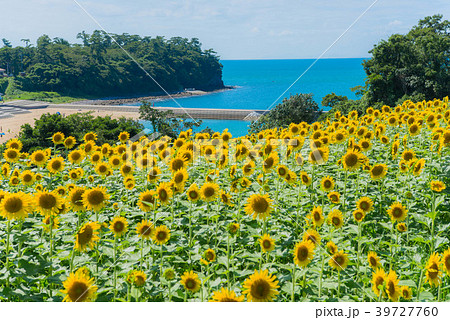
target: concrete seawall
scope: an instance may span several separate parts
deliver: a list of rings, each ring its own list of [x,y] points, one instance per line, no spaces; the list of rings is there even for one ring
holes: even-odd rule
[[[248,121],[257,119],[261,115],[265,114],[267,111],[262,110],[240,109],[222,109],[200,108],[181,108],[159,107],[154,108],[160,111],[172,111],[175,117],[183,117],[198,119],[232,120],[246,120]],[[30,110],[30,109],[51,108],[55,108],[63,110],[68,109],[74,109],[80,112],[94,111],[117,112],[139,112],[139,106],[115,105],[116,106],[101,105],[68,104],[52,104],[47,102],[37,101],[17,100],[5,103],[6,106]]]

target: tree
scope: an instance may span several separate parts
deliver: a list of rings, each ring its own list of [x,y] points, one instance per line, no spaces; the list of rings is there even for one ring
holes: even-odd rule
[[[278,127],[287,127],[291,123],[299,123],[304,121],[310,123],[316,121],[322,112],[319,108],[317,103],[313,99],[313,94],[297,94],[288,98],[283,99],[282,103],[276,106],[266,114],[261,116],[258,120],[252,122],[249,131],[251,133],[256,133],[262,130]]]
[[[179,119],[175,118],[172,111],[160,111],[155,108],[152,108],[150,102],[144,101],[140,107],[139,111],[140,113],[140,119],[145,121],[149,121],[152,126],[153,132],[157,132],[163,135],[168,136],[172,138],[176,138],[181,131],[194,128],[200,126],[202,122],[201,120],[193,121],[187,120],[184,118]]]
[[[368,87],[367,96],[369,104],[385,104],[392,105],[404,96],[416,96],[422,93],[428,101],[438,97],[450,95],[450,73],[449,69],[450,57],[450,22],[442,19],[443,15],[435,15],[421,20],[406,35],[394,34],[387,40],[383,40],[370,51],[373,57],[363,63],[364,68],[367,75],[366,82]]]
[[[2,41],[5,47],[13,48],[12,47],[11,42],[8,40],[4,38],[3,37]]]

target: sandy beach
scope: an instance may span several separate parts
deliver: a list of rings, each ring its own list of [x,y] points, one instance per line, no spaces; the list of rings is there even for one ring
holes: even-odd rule
[[[47,108],[29,110],[29,113],[17,114],[10,118],[0,119],[0,125],[1,129],[0,132],[4,132],[6,135],[0,137],[0,144],[12,138],[17,137],[20,131],[20,128],[23,124],[28,123],[32,125],[34,124],[35,120],[40,118],[42,114],[49,113],[53,114],[59,112],[63,115],[67,115],[80,112],[86,112],[93,111],[95,116],[106,116],[108,115],[115,119],[123,116],[127,118],[139,119],[139,112],[107,111],[99,110],[94,108],[90,109],[83,109],[83,111],[79,111],[78,109],[63,109],[51,107]]]

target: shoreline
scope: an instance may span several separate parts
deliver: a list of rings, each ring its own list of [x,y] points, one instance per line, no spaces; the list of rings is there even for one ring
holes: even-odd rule
[[[172,98],[184,98],[196,96],[200,96],[212,94],[225,91],[230,90],[237,88],[237,86],[226,86],[222,88],[210,91],[194,90],[190,90],[186,91],[169,93],[170,97],[166,94],[159,93],[154,95],[144,95],[140,96],[105,98],[101,99],[81,100],[69,103],[75,105],[125,105],[143,101],[147,101],[154,102],[168,100]]]

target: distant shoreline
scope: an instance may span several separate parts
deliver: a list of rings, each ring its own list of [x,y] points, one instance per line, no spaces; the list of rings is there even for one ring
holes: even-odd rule
[[[89,104],[90,105],[125,105],[143,101],[147,101],[154,102],[166,100],[173,98],[183,98],[195,96],[201,96],[215,93],[233,89],[238,88],[235,86],[225,86],[219,89],[210,91],[195,90],[190,90],[178,92],[169,92],[170,95],[158,93],[153,95],[131,96],[109,98],[86,100],[81,100],[70,103],[76,105],[78,104],[83,105]]]

